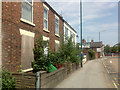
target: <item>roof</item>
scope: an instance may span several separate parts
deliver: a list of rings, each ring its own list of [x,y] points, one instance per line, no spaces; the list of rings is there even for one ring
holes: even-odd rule
[[[67,22],[63,19],[63,23],[64,21],[73,31],[77,33]]]
[[[62,21],[63,19],[64,18],[60,16],[49,4],[44,0],[41,1],[45,3],[43,4],[46,4],[49,8],[51,10],[60,18],[61,18]]]
[[[100,48],[101,46],[101,42],[90,42],[90,47],[95,48]]]
[[[71,29],[73,29],[73,31],[77,33],[72,27],[68,24],[69,23],[65,21],[62,16],[61,16],[49,5],[45,0],[41,0],[43,3],[44,1],[44,5],[45,4],[57,15],[60,19],[61,17],[61,20],[67,24]]]

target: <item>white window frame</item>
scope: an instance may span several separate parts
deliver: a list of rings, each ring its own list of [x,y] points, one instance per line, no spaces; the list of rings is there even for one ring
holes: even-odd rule
[[[68,37],[68,29],[69,28],[65,27],[65,37]],[[66,33],[66,28],[67,30],[67,36]]]
[[[24,35],[27,36],[35,38],[33,37],[35,37],[35,33],[22,29],[19,29],[20,33],[20,35]],[[30,68],[22,70],[22,72],[26,72],[34,70],[32,69],[34,68]]]
[[[60,49],[60,42],[61,41],[55,40],[55,52],[56,50],[56,44],[58,44]]]
[[[43,2],[43,8],[44,6],[43,13],[43,30],[47,32],[51,32],[47,29],[50,28],[48,26],[48,15],[49,9]],[[47,19],[45,18],[44,17],[44,9],[47,10]],[[47,22],[47,28],[44,27],[44,20],[46,20]]]
[[[75,42],[75,36],[76,36],[73,32],[73,42]]]
[[[35,37],[35,33],[25,30],[21,29],[19,29],[20,33],[20,35],[25,35],[31,37],[35,38],[33,37]]]
[[[43,41],[49,41],[49,37],[43,36]]]
[[[43,36],[43,41],[49,41],[49,37]],[[45,47],[44,50],[44,54],[46,55],[48,55],[48,51],[47,54],[45,52]],[[48,46],[47,49],[48,50]]]
[[[56,14],[55,16],[55,26],[57,24],[58,25],[58,35],[56,32],[56,27],[55,30],[55,35],[59,37],[60,37],[59,34],[59,18]],[[58,23],[57,23],[56,22],[56,18],[58,21]]]
[[[32,2],[31,4],[28,0],[24,0],[21,2],[24,2],[28,4],[32,7],[32,20],[31,21],[25,20],[27,19],[22,18],[22,15],[21,15],[21,19],[20,20],[33,26],[35,26],[35,24],[33,22],[33,0],[32,1]],[[22,13],[22,11],[20,12]]]

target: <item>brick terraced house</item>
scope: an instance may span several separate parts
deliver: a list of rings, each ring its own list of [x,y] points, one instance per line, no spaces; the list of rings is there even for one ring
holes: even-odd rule
[[[30,0],[26,0],[23,2],[2,2],[2,29],[0,29],[0,44],[2,48],[1,50],[0,48],[0,56],[1,56],[0,60],[2,60],[2,65],[6,67],[9,71],[16,72],[16,71],[21,68],[18,66],[22,65],[21,69],[25,72],[31,70],[32,70],[31,65],[31,61],[35,60],[34,59],[33,49],[34,47],[34,40],[39,38],[42,34],[44,41],[49,40],[49,45],[51,50],[53,51],[57,51],[58,47],[60,46],[60,42],[63,34],[64,19],[46,2],[30,2]]]

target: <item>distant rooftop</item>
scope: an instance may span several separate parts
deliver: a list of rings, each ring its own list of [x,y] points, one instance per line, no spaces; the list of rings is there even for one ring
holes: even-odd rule
[[[90,42],[90,47],[95,48],[100,48],[101,46],[101,42]]]

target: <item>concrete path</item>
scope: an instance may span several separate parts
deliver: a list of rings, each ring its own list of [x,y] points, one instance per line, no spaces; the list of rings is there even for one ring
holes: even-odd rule
[[[63,81],[58,85],[57,84],[56,88],[114,88],[113,84],[111,82],[105,69],[101,61],[102,60],[93,60],[88,62],[83,66],[84,67],[76,71]]]

